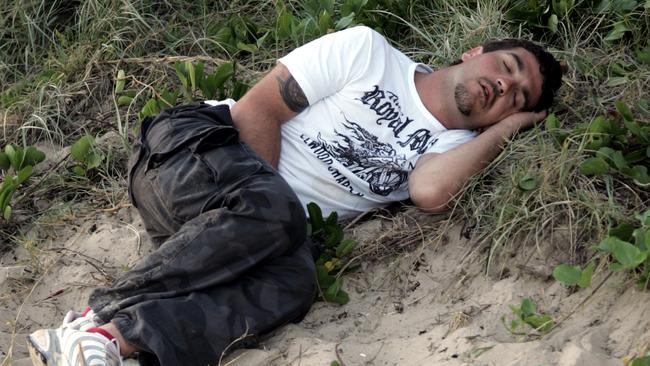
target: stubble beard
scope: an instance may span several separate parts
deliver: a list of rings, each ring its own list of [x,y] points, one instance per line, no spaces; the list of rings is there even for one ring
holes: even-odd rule
[[[465,86],[461,84],[457,84],[455,88],[454,95],[456,104],[460,113],[466,116],[470,116],[471,112],[471,108],[473,100],[470,94]]]

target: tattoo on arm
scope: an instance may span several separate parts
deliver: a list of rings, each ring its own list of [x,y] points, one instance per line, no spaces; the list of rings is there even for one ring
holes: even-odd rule
[[[309,106],[307,99],[299,85],[293,76],[288,76],[290,77],[285,80],[280,77],[276,78],[278,82],[279,86],[280,93],[285,103],[289,109],[297,113],[299,113]]]

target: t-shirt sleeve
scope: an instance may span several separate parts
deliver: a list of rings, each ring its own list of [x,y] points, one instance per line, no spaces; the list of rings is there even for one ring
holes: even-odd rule
[[[385,39],[375,31],[365,26],[360,26],[329,34],[312,41],[294,50],[277,61],[286,66],[303,91],[310,105],[344,88],[346,84],[350,83],[363,76],[369,66],[382,52],[386,47],[390,47]]]
[[[427,149],[426,153],[442,153],[471,140],[478,134],[474,131],[458,129],[453,129],[442,132],[437,138],[434,144],[428,149]]]

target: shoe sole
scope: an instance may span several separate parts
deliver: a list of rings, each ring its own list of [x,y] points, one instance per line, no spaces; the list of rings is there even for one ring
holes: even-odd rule
[[[47,359],[43,351],[39,347],[35,340],[31,336],[27,336],[27,343],[31,361],[32,361],[33,365],[38,366],[47,366]]]

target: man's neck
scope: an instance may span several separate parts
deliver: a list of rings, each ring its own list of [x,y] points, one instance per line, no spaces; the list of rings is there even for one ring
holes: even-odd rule
[[[415,72],[415,83],[416,89],[422,102],[426,108],[445,128],[450,129],[461,128],[454,123],[456,119],[454,115],[453,106],[453,95],[448,94],[453,92],[454,86],[444,68],[431,73],[427,73]]]

